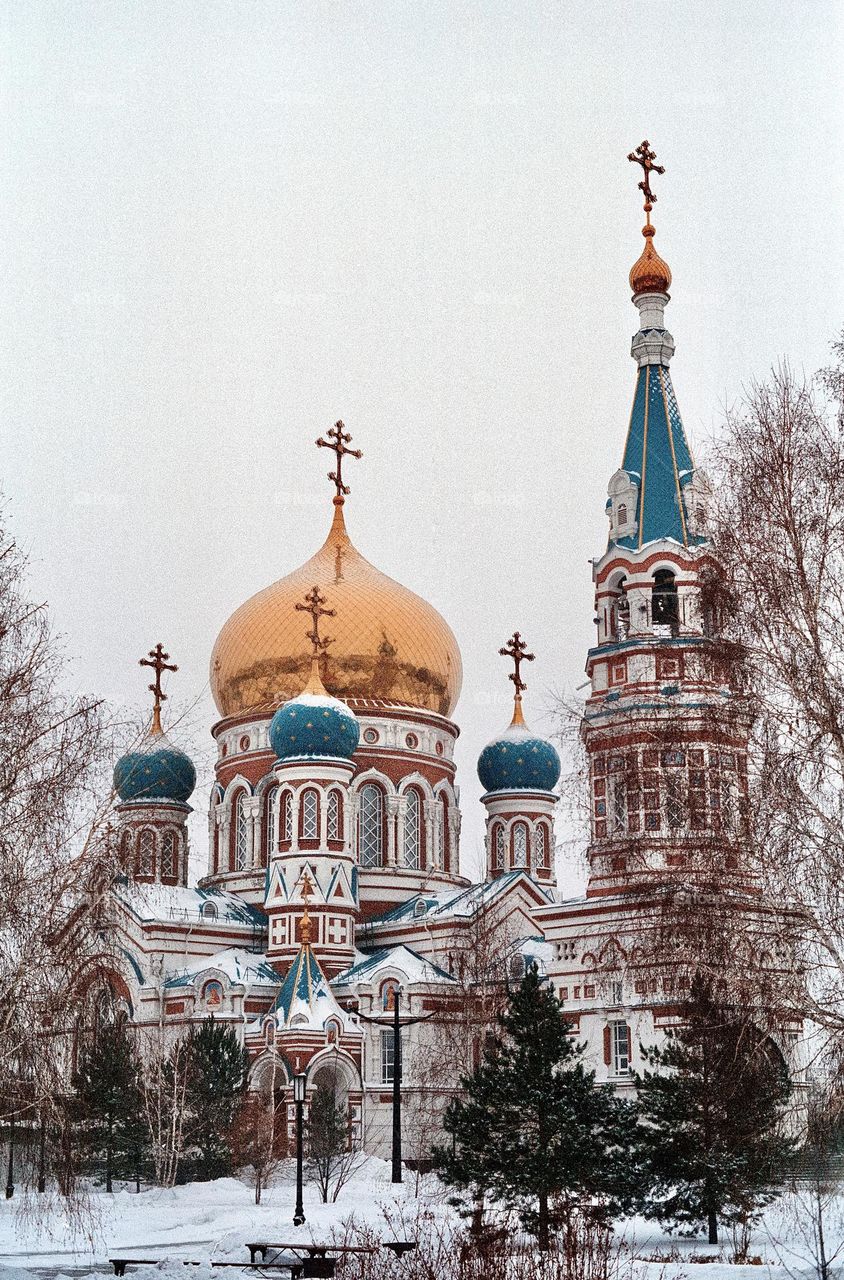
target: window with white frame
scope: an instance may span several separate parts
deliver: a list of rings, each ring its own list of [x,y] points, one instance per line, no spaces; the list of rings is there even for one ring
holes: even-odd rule
[[[176,833],[168,830],[164,835],[162,844],[161,871],[161,877],[176,878],[178,873],[178,838]]]
[[[494,834],[494,864],[496,869],[504,870],[506,866],[506,838],[505,831],[502,825],[497,824]]]
[[[628,1074],[630,1067],[630,1034],[628,1024],[620,1021],[611,1023],[611,1052],[612,1056],[611,1063],[613,1074],[618,1075]]]
[[[609,778],[610,790],[610,800],[609,815],[612,832],[621,833],[627,830],[627,792],[625,776],[623,773],[615,773]]]
[[[304,791],[301,801],[301,839],[312,841],[319,839],[319,801],[318,794],[314,789],[310,788]]]
[[[421,863],[421,806],[419,794],[416,790],[410,789],[406,795],[406,803],[403,828],[404,840],[404,865],[411,868],[418,868]]]
[[[358,858],[360,866],[367,868],[381,866],[383,861],[383,816],[384,804],[383,793],[379,787],[372,783],[362,786],[359,797],[358,822]]]
[[[381,1081],[385,1084],[392,1084],[394,1080],[395,1068],[395,1045],[393,1028],[381,1030]]]
[[[548,860],[547,835],[545,825],[541,823],[536,828],[534,839],[535,855],[535,864],[538,869],[546,869],[548,865]]]
[[[434,818],[434,831],[436,843],[436,856],[437,866],[445,869],[447,808],[444,802],[437,805]]]
[[[248,799],[246,793],[242,793],[237,797],[236,808],[235,841],[235,852],[234,870],[244,870],[248,864],[249,848],[250,824],[247,805]]]
[[[291,843],[293,836],[293,806],[291,793],[286,791],[283,796],[282,801],[282,815],[281,824],[282,834],[281,838],[287,843]]]
[[[333,790],[329,792],[327,804],[327,839],[334,841],[342,840],[341,821],[341,799],[339,791]]]
[[[514,868],[520,868],[527,867],[528,849],[528,835],[526,823],[518,822],[513,826],[513,850]]]
[[[138,840],[138,874],[144,876],[155,876],[155,833],[150,828],[145,828],[140,833]]]

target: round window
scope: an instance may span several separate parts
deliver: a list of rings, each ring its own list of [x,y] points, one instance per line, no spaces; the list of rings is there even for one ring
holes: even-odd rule
[[[249,750],[250,744],[250,739],[248,735],[245,735],[240,738],[239,745],[240,750],[244,752]]]
[[[409,733],[406,735],[405,742],[407,747],[413,749],[417,748],[419,744],[419,738],[413,733]]]
[[[443,742],[438,740],[436,743],[435,749],[437,756],[442,756],[444,753],[444,746]]]
[[[369,744],[377,743],[379,739],[379,733],[373,728],[369,727],[364,730],[363,737],[364,741]]]

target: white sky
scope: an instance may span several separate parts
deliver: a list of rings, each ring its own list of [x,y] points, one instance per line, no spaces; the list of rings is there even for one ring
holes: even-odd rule
[[[467,870],[483,839],[474,762],[483,743],[509,720],[507,667],[496,651],[517,626],[539,656],[529,671],[528,718],[546,732],[552,695],[582,683],[585,651],[593,636],[589,558],[604,547],[606,481],[619,464],[635,377],[628,342],[637,322],[625,277],[642,244],[638,175],[624,156],[647,135],[668,173],[655,181],[657,245],[675,274],[667,320],[678,345],[672,371],[687,430],[699,450],[742,385],[783,354],[810,372],[823,363],[842,314],[842,84],[844,10],[839,4],[654,0],[644,3],[404,3],[399,0],[79,3],[5,5],[2,30],[2,482],[13,528],[33,556],[33,582],[67,639],[79,685],[126,707],[145,702],[137,659],[160,638],[180,666],[171,707],[204,695],[193,746],[206,751],[212,717],[206,665],[217,630],[239,602],[305,560],[322,541],[331,512],[326,457],[312,441],[341,415],[366,457],[348,468],[353,491],[347,510],[351,536],[370,561],[433,601],[455,629],[465,660],[459,763]],[[194,841],[204,850],[206,790],[198,790]]]

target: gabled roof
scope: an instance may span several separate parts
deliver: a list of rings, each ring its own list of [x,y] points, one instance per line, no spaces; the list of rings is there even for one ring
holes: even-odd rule
[[[236,948],[228,948],[213,955],[200,957],[185,966],[171,971],[165,981],[165,987],[169,989],[190,986],[197,976],[211,970],[222,972],[230,981],[247,986],[276,986],[282,979],[282,975],[268,962],[263,954],[257,954]]]
[[[667,539],[686,546],[700,543],[705,539],[689,534],[684,488],[692,478],[694,467],[668,368],[658,365],[646,364],[639,369],[622,468],[638,486],[636,534],[614,539],[618,545],[635,549],[653,541]]]
[[[370,952],[358,952],[355,964],[332,979],[332,988],[336,990],[361,981],[372,981],[382,970],[399,970],[409,982],[452,983],[456,981],[449,973],[407,946],[401,945],[393,948],[386,947]]]
[[[270,1012],[280,1031],[299,1027],[305,1030],[322,1031],[329,1017],[335,1017],[347,1031],[360,1033],[360,1028],[353,1018],[340,1007],[333,995],[310,944],[303,944],[290,966]]]
[[[413,896],[400,905],[381,915],[372,917],[367,923],[371,925],[400,923],[419,918],[427,920],[467,919],[503,896],[513,888],[520,879],[526,881],[533,891],[548,902],[553,901],[547,891],[523,871],[517,870],[463,889],[451,890],[428,894],[421,893]]]

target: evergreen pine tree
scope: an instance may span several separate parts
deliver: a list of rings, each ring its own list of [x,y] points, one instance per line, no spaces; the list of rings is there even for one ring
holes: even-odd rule
[[[342,1158],[348,1146],[348,1122],[346,1106],[338,1097],[335,1089],[326,1084],[319,1084],[310,1102],[307,1124],[307,1137],[309,1160],[318,1185],[323,1203],[328,1203],[333,1170]]]
[[[233,1029],[217,1023],[212,1015],[190,1031],[186,1044],[188,1065],[185,1096],[186,1116],[185,1136],[187,1150],[194,1152],[194,1173],[198,1180],[208,1180],[229,1174],[233,1165],[228,1135],[247,1083],[249,1054],[241,1045]]]
[[[123,1023],[100,1026],[93,1042],[82,1049],[73,1081],[75,1096],[73,1109],[79,1143],[90,1159],[101,1163],[107,1192],[112,1192],[114,1176],[133,1176],[138,1166],[142,1138],[139,1122],[142,1112],[139,1087],[139,1064],[132,1044]]]
[[[475,1073],[461,1081],[466,1097],[457,1099],[448,1107],[443,1124],[453,1144],[434,1149],[435,1167],[444,1179],[479,1202],[487,1195],[518,1211],[525,1226],[536,1234],[541,1248],[548,1248],[550,1230],[558,1219],[570,1228],[575,1205],[599,1218],[610,1213],[622,1194],[627,1166],[621,1136],[627,1109],[610,1089],[596,1085],[594,1074],[583,1066],[583,1046],[574,1042],[572,1029],[552,988],[543,983],[534,964],[509,997],[508,1007],[499,1020],[503,1034],[488,1047]]]
[[[662,1048],[642,1048],[651,1069],[637,1077],[638,1107],[637,1152],[642,1192],[639,1207],[648,1218],[692,1231],[707,1226],[709,1243],[718,1244],[718,1224],[748,1223],[772,1197],[778,1176],[782,1176],[793,1148],[780,1127],[790,1088],[787,1070],[742,1010],[718,1000],[707,982],[696,976],[683,1011],[683,1023]]]

